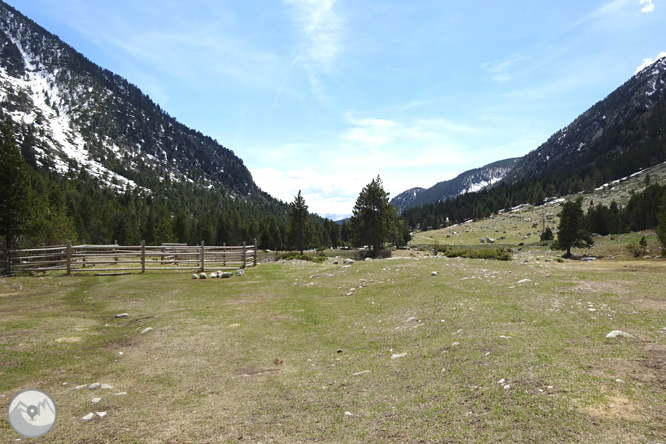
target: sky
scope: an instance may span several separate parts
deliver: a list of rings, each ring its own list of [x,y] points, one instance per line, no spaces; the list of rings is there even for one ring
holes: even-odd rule
[[[468,2],[433,0],[5,0],[11,5],[96,63],[130,80],[179,122],[214,138],[241,158],[262,190],[288,203],[301,191],[311,212],[336,218],[349,215],[362,188],[379,175],[391,197],[416,186],[425,188],[491,162],[527,154],[634,75],[637,69],[666,54],[666,0],[563,0],[555,2],[477,0]]]

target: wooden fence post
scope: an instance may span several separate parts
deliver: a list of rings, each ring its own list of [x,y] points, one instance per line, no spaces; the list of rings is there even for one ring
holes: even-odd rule
[[[240,268],[245,268],[246,266],[246,241],[243,242],[242,255],[242,267]]]
[[[3,267],[1,271],[6,271],[7,275],[11,273],[11,269],[9,251],[6,247],[4,241],[1,247],[2,255],[0,255],[0,258],[3,263]]]
[[[226,243],[227,242],[223,243],[223,267],[226,267]]]
[[[142,273],[145,273],[146,263],[146,255],[145,240],[142,240],[141,243],[141,257]]]
[[[205,243],[203,239],[201,242],[201,272],[205,272]]]
[[[253,267],[256,267],[257,263],[257,254],[258,256],[257,249],[258,245],[257,244],[257,240],[255,237],[254,242],[254,263]]]
[[[66,246],[66,275],[70,275],[71,273],[71,241],[68,240]]]

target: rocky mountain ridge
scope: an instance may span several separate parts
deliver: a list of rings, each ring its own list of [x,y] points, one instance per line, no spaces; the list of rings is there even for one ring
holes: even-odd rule
[[[274,200],[258,188],[244,164],[232,151],[210,138],[181,124],[125,79],[97,66],[54,35],[45,30],[0,0],[0,107],[5,117],[10,117],[14,123],[17,139],[27,160],[35,166],[58,171],[61,175],[74,177],[83,170],[97,178],[101,184],[121,190],[138,188],[148,192],[171,181],[188,182],[195,186],[216,190],[224,195],[245,200]]]
[[[464,172],[450,180],[440,182],[428,189],[417,187],[403,192],[391,199],[391,203],[401,211],[410,207],[433,203],[458,196],[462,194],[474,192],[490,187],[502,180],[511,169],[518,159],[512,158],[494,162],[485,166]]]
[[[504,180],[510,183],[576,173],[582,178],[599,172],[598,180],[605,182],[617,179],[665,161],[666,155],[666,126],[663,121],[666,116],[666,58],[662,58],[642,70],[567,126],[553,135],[543,144],[520,159]]]

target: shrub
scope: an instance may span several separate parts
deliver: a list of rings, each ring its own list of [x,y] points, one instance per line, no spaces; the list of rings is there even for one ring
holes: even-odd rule
[[[295,251],[296,252],[290,252],[282,254],[279,258],[285,260],[301,260],[314,262],[321,263],[325,261],[326,257],[322,255],[322,256],[315,257],[309,256],[305,254],[301,255],[299,252]]]
[[[471,259],[490,259],[506,261],[511,260],[511,254],[503,248],[489,249],[448,249],[444,246],[439,248],[439,251],[443,252],[445,256],[450,257],[448,258],[461,257]]]
[[[637,243],[632,241],[626,245],[626,249],[631,253],[632,253],[634,257],[638,257],[641,256],[642,251],[642,247]]]

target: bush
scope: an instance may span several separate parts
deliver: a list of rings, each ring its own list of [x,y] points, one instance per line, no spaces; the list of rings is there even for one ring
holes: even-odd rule
[[[540,240],[543,241],[550,241],[554,239],[554,236],[552,231],[550,227],[546,227],[545,231],[540,235]]]
[[[325,261],[326,257],[323,255],[316,257],[309,256],[305,254],[301,255],[299,252],[295,251],[296,252],[289,252],[282,254],[279,258],[283,260],[301,260],[314,262],[321,263]]]
[[[642,250],[641,246],[637,243],[633,241],[626,245],[627,252],[628,251],[633,254],[634,257],[637,257],[641,256]]]
[[[511,253],[503,248],[487,249],[488,248],[480,249],[449,249],[445,246],[439,246],[437,250],[449,258],[460,257],[471,259],[490,259],[506,261],[511,260]]]

